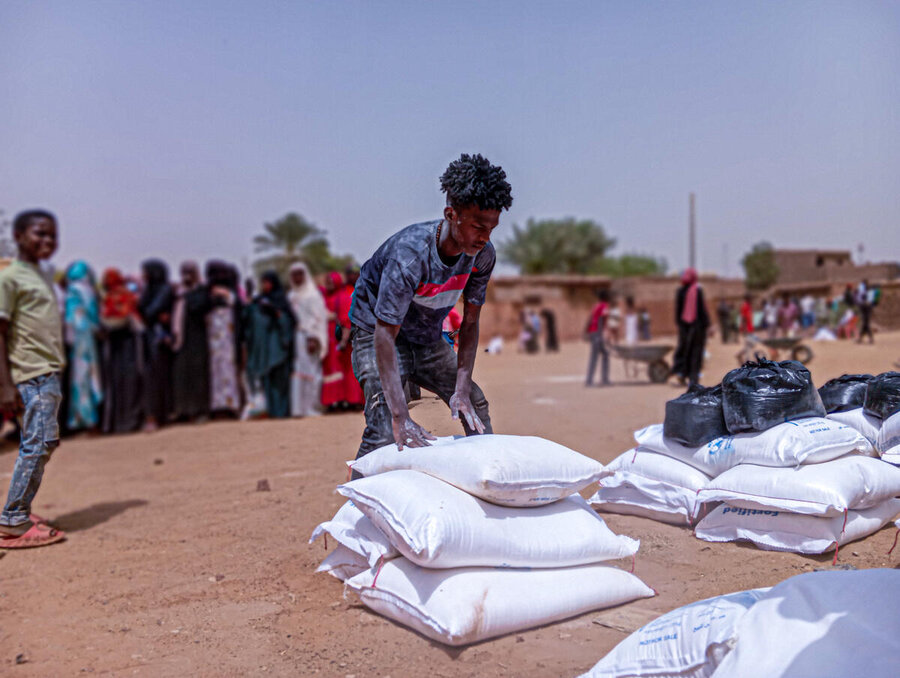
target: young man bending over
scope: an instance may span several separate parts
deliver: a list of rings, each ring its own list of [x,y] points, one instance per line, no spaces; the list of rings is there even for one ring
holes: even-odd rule
[[[361,268],[351,311],[354,371],[364,391],[366,424],[357,459],[379,447],[396,442],[400,448],[426,446],[435,437],[411,419],[404,395],[404,383],[408,380],[439,395],[449,406],[454,419],[461,418],[467,435],[492,432],[487,401],[481,389],[471,381],[479,336],[479,318],[496,255],[489,238],[499,222],[501,211],[512,206],[511,188],[502,169],[480,155],[462,155],[441,175],[441,188],[447,197],[442,219],[410,225],[389,238]],[[442,337],[442,322],[462,294],[464,305],[463,317],[458,336],[458,356]]]

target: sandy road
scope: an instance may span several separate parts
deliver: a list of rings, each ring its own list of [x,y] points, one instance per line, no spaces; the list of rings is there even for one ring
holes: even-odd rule
[[[323,675],[328,676],[573,676],[590,666],[624,636],[624,632],[592,623],[600,616],[627,629],[685,602],[734,590],[773,584],[798,572],[830,567],[831,558],[772,553],[734,544],[706,544],[682,529],[634,517],[609,515],[611,528],[642,540],[635,572],[660,593],[610,614],[596,613],[462,649],[446,649],[342,599],[339,582],[312,572],[324,553],[321,543],[307,545],[309,532],[342,504],[332,488],[345,478],[344,460],[353,457],[364,420],[359,413],[285,422],[224,423],[173,427],[153,434],[65,441],[48,468],[35,510],[59,523],[71,536],[65,544],[0,556],[0,676],[136,675],[155,676]],[[581,381],[588,348],[580,344],[565,346],[561,355],[479,355],[476,375],[491,400],[495,431],[546,436],[606,462],[629,447],[633,429],[661,420],[664,402],[679,393],[673,386],[626,382],[621,364],[613,365],[614,388],[585,390]],[[900,357],[900,334],[879,336],[879,345],[813,344],[817,355],[811,366],[817,384],[847,371],[885,371]],[[860,567],[898,566],[900,555],[886,556],[895,534],[888,528],[841,550],[840,564]],[[414,418],[441,435],[458,431],[443,404],[428,399],[413,409]],[[733,366],[735,348],[712,344],[706,382],[712,382]],[[6,487],[15,456],[13,448],[0,451],[0,484]],[[272,490],[257,492],[257,481],[267,479]]]

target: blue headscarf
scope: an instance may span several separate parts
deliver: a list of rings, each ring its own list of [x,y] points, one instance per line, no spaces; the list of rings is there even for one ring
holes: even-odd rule
[[[94,275],[89,266],[83,261],[79,260],[71,264],[67,271],[66,276],[65,322],[73,326],[86,320],[91,326],[96,327],[99,323],[99,309],[98,300],[95,288]],[[83,317],[79,318],[79,311],[83,312]]]
[[[95,428],[99,422],[99,406],[103,397],[100,380],[99,358],[94,334],[99,326],[99,307],[94,275],[89,266],[84,261],[75,261],[66,272],[65,320],[67,339],[70,344],[69,355],[70,374],[68,426],[74,430]]]

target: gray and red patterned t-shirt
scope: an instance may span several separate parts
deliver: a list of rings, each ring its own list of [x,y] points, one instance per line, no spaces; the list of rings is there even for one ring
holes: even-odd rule
[[[441,340],[442,322],[461,295],[468,304],[483,305],[488,281],[497,259],[493,245],[489,244],[473,257],[462,254],[452,266],[446,265],[439,256],[436,241],[437,229],[441,219],[408,226],[388,239],[361,268],[359,279],[355,287],[350,315],[352,322],[364,330],[374,332],[377,318],[391,325],[401,325],[401,332],[410,343],[426,344]]]

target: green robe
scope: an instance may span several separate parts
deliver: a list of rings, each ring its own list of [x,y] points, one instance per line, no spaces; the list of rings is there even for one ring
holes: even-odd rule
[[[246,307],[244,321],[245,340],[247,347],[247,373],[251,383],[260,385],[265,393],[268,416],[275,418],[282,418],[290,416],[290,379],[293,356],[294,330],[294,320],[289,314],[265,309],[257,300]]]

